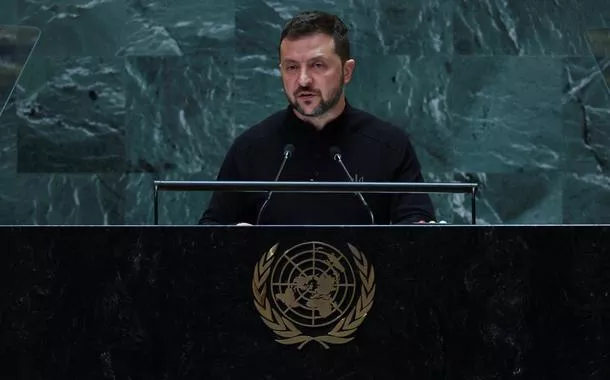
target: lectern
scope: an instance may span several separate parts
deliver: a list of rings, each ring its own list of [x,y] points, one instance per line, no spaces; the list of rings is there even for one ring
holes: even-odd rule
[[[0,350],[3,359],[2,376],[13,379],[478,379],[607,378],[610,343],[610,228],[606,226],[418,226],[322,227],[249,227],[150,226],[142,227],[0,227],[3,249],[0,258]]]

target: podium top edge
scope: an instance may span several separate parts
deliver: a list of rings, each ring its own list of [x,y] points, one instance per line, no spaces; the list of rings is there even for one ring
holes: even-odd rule
[[[605,223],[551,224],[479,224],[475,225],[464,223],[460,224],[442,223],[435,223],[433,224],[377,225],[261,225],[247,226],[225,225],[200,225],[196,224],[174,225],[137,224],[111,225],[0,225],[0,229],[22,228],[27,229],[47,229],[58,228],[81,229],[85,228],[106,229],[115,229],[126,228],[141,229],[158,228],[181,229],[217,229],[221,228],[242,229],[246,230],[251,229],[300,229],[304,228],[313,229],[354,229],[360,228],[375,229],[398,228],[411,228],[415,227],[420,228],[433,227],[454,228],[458,227],[492,229],[527,228],[572,228],[591,227],[610,228],[610,223]]]

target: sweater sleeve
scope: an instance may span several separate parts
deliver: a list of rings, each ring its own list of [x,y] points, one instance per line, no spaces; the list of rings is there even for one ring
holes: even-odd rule
[[[253,223],[249,210],[248,193],[240,192],[216,191],[212,195],[207,208],[203,213],[199,221],[199,225],[230,225],[242,222]],[[229,150],[222,164],[217,177],[217,181],[244,181],[248,179],[244,176],[245,168],[240,167],[239,161],[244,162],[238,156],[247,153],[237,148],[236,144],[233,144]]]
[[[390,219],[392,224],[405,224],[416,223],[420,221],[430,221],[435,219],[435,214],[432,202],[428,194],[406,193],[394,195],[391,202]],[[424,182],[423,176],[421,172],[421,168],[415,152],[409,140],[407,139],[403,153],[393,179],[396,182]]]

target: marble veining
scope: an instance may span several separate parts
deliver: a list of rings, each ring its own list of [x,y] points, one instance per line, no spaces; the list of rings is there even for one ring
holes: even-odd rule
[[[320,9],[337,13],[348,24],[357,69],[347,91],[349,102],[405,129],[410,134],[428,181],[477,180],[479,184],[477,223],[487,224],[538,223],[599,223],[607,221],[610,138],[609,39],[610,4],[596,0],[513,2],[490,0],[463,1],[334,0],[254,0],[169,2],[148,0],[126,2],[114,0],[4,0],[0,24],[38,27],[43,34],[10,99],[2,86],[7,105],[0,118],[0,207],[3,224],[87,223],[92,224],[150,224],[152,179],[213,179],[231,142],[239,133],[286,105],[277,65],[277,45],[280,31],[289,18],[304,9]],[[194,224],[210,194],[168,194],[160,209],[163,224]],[[439,218],[458,225],[470,221],[470,196],[456,195],[433,195]],[[102,182],[109,191],[92,190]],[[0,53],[14,55],[9,48]]]

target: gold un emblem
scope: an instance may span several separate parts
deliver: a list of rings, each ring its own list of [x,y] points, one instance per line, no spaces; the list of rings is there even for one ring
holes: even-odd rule
[[[375,293],[375,275],[373,266],[368,263],[365,255],[352,245],[348,244],[351,255],[346,256],[337,248],[322,242],[310,241],[293,246],[280,255],[276,254],[279,243],[275,245],[264,254],[255,267],[252,284],[255,305],[263,321],[277,336],[276,342],[288,345],[299,344],[298,349],[315,340],[328,350],[330,344],[343,344],[355,339],[351,336],[363,322],[372,306]]]

